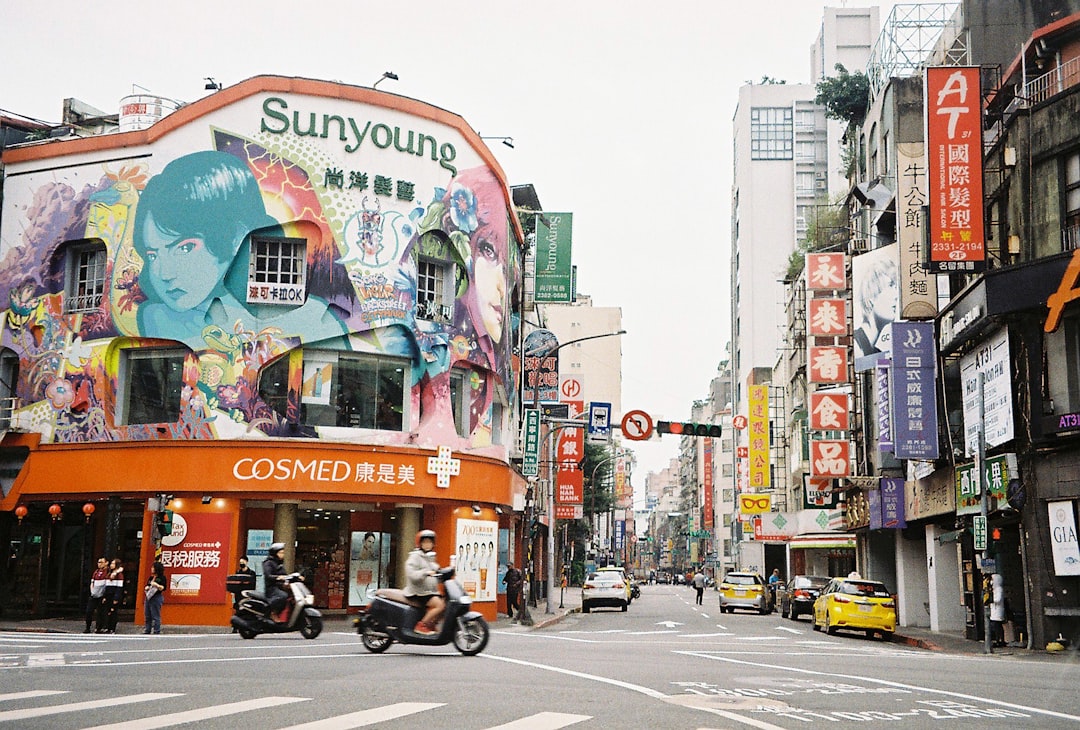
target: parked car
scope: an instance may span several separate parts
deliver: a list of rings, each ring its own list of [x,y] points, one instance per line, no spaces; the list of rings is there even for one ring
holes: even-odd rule
[[[725,576],[719,587],[719,603],[721,612],[733,613],[736,608],[756,610],[763,615],[772,612],[771,592],[767,588],[764,580],[758,573],[732,571]]]
[[[862,630],[871,638],[879,632],[883,640],[890,640],[895,630],[897,618],[895,600],[883,583],[859,578],[834,578],[825,587],[814,603],[813,630],[825,629],[828,634],[835,634],[839,629]]]
[[[608,571],[592,573],[588,575],[583,583],[581,598],[582,613],[589,613],[594,608],[603,606],[619,608],[625,612],[629,604],[626,585],[620,573]]]
[[[633,594],[631,581],[627,576],[625,572],[622,568],[615,566],[608,566],[597,569],[597,573],[601,573],[605,572],[609,573],[618,574],[622,579],[626,587],[626,596],[628,605],[633,602]]]
[[[824,576],[796,575],[785,584],[781,584],[777,590],[777,605],[782,617],[797,620],[800,615],[812,615],[814,603],[821,591],[829,582],[831,578]]]

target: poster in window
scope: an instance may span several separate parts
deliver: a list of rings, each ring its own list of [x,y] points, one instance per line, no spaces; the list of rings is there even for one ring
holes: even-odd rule
[[[304,364],[302,390],[302,404],[330,405],[333,373],[336,362],[329,358],[305,355]]]
[[[389,587],[390,534],[371,531],[353,531],[351,535],[349,606],[364,606],[371,602],[375,589]]]
[[[498,568],[498,523],[494,521],[463,519],[458,519],[455,544],[457,578],[467,594],[477,601],[492,601],[496,600]]]

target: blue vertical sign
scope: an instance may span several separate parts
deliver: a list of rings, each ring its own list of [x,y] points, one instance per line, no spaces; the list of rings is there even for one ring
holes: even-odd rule
[[[939,455],[936,386],[936,353],[933,322],[899,322],[892,323],[891,398],[893,417],[894,455],[899,459],[937,459]]]
[[[889,377],[890,361],[878,361],[874,369],[877,400],[877,419],[879,452],[884,453],[892,453],[894,447],[892,423],[892,411],[889,384]]]
[[[897,478],[887,478],[881,480],[880,488],[881,496],[881,522],[883,528],[901,529],[906,527],[904,495],[904,480]]]
[[[525,410],[525,426],[524,455],[521,473],[525,476],[538,476],[540,445],[540,427],[541,421],[539,409],[531,408]]]

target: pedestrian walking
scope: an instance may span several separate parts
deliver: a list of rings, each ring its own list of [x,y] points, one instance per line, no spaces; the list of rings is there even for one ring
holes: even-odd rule
[[[991,581],[990,626],[992,645],[996,647],[1005,647],[1004,624],[1007,619],[1005,594],[1003,576],[999,574],[992,574]]]
[[[699,568],[693,576],[692,580],[692,584],[696,592],[696,605],[703,605],[703,594],[707,579],[701,569]]]
[[[507,612],[511,619],[517,618],[520,619],[522,611],[521,604],[521,598],[523,578],[521,571],[516,568],[512,563],[508,563],[506,572],[502,581],[506,585],[507,601]]]
[[[161,634],[161,611],[168,582],[163,565],[159,560],[153,563],[151,574],[144,589],[145,600],[144,605],[144,634]]]
[[[91,624],[96,621],[96,629],[100,633],[104,627],[106,611],[104,601],[109,571],[107,559],[102,557],[97,560],[97,566],[90,579],[90,591],[86,609],[84,633],[91,633]]]
[[[122,561],[118,558],[114,558],[110,563],[109,571],[107,579],[104,600],[106,607],[106,619],[104,633],[115,633],[117,627],[119,610],[122,604],[124,595],[124,571]],[[100,626],[98,631],[102,632]]]

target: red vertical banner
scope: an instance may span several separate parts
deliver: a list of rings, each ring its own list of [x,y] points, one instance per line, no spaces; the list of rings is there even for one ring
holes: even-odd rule
[[[982,143],[982,107],[979,67],[931,67],[926,70],[927,158],[929,197],[930,269],[934,272],[979,271],[985,267]]]
[[[230,570],[225,559],[231,539],[231,524],[232,518],[231,514],[174,511],[172,533],[162,539],[161,559],[169,580],[166,601],[173,604],[221,604],[226,600],[225,580]]]
[[[703,522],[703,528],[710,529],[714,526],[713,505],[713,492],[714,488],[713,479],[713,438],[705,438],[703,445],[703,505],[704,509]]]

